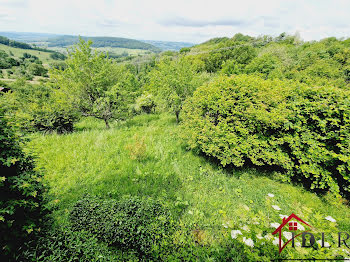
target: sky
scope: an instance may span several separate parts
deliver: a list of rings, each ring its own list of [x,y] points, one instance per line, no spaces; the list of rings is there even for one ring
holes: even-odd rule
[[[228,0],[213,0],[209,1],[201,0],[126,0],[122,1],[118,0],[0,0],[0,31],[32,32],[92,36],[110,36],[149,40],[179,41],[199,43],[214,37],[231,37],[237,33],[247,34],[252,36],[267,35],[276,36],[283,32],[290,34],[298,33],[304,40],[318,40],[329,36],[342,37],[350,37],[350,0],[344,0]]]

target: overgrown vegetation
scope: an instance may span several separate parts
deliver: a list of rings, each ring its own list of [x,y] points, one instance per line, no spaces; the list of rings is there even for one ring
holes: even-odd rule
[[[0,102],[2,108],[6,109],[6,116],[10,121],[11,125],[24,132],[43,131],[55,131],[59,133],[64,133],[73,131],[73,123],[78,119],[78,115],[73,106],[67,101],[65,96],[56,89],[45,85],[31,85],[22,80],[19,80],[11,85],[11,91],[3,94],[3,98]]]
[[[0,104],[5,111],[3,119],[11,124],[20,134],[31,138],[25,149],[38,156],[36,163],[50,189],[45,195],[49,200],[47,207],[52,211],[51,220],[37,239],[24,239],[20,256],[36,261],[141,261],[145,260],[162,261],[270,261],[277,258],[343,258],[349,255],[349,250],[337,247],[337,237],[334,232],[349,232],[349,174],[350,108],[349,91],[350,41],[329,38],[316,42],[303,42],[298,36],[254,37],[237,34],[231,38],[217,38],[182,51],[113,59],[93,48],[93,44],[82,39],[69,53],[66,59],[51,63],[50,80],[39,85],[29,85],[23,80],[4,85],[1,91]],[[315,234],[320,240],[322,231],[329,235],[328,241],[332,248],[324,248],[318,241],[311,249],[290,248],[278,255],[278,239],[270,234],[282,219],[292,213],[298,214],[316,228]],[[31,55],[22,60],[31,74],[40,70],[40,63]],[[11,54],[4,53],[3,64],[12,63]],[[288,235],[282,236],[284,242],[289,240]]]
[[[341,192],[344,197],[350,197],[349,157],[348,146],[350,142],[349,126],[350,107],[348,90],[332,87],[309,87],[300,83],[264,80],[259,77],[243,76],[221,77],[207,85],[202,87],[197,90],[186,106],[183,114],[185,134],[191,147],[219,159],[224,166],[232,164],[238,168],[248,163],[257,166],[269,166],[276,170],[283,171],[287,182],[291,178],[303,183],[312,189],[324,191],[330,189],[335,193]]]
[[[45,212],[43,205],[43,198],[44,188],[42,184],[42,178],[40,174],[34,171],[34,166],[32,158],[23,152],[20,144],[21,140],[9,125],[4,115],[4,111],[0,108],[0,190],[0,241],[1,253],[0,257],[3,261],[14,260],[25,242],[35,239],[42,225],[41,220],[43,219]]]
[[[152,257],[152,253],[157,251],[165,241],[169,241],[169,238],[172,233],[174,221],[170,213],[159,201],[155,201],[151,199],[139,199],[135,197],[127,197],[119,201],[111,200],[99,200],[87,196],[78,201],[73,208],[70,214],[70,218],[72,225],[75,230],[84,230],[89,232],[96,236],[97,238],[111,246],[115,246],[127,250],[136,252],[141,257]]]
[[[75,106],[77,111],[83,116],[92,116],[104,120],[107,128],[112,119],[124,119],[128,114],[128,106],[133,103],[138,87],[136,80],[133,74],[129,71],[127,67],[122,66],[118,66],[111,60],[102,53],[97,51],[94,52],[90,47],[92,42],[86,43],[81,39],[74,52],[70,53],[66,63],[66,67],[64,70],[58,69],[52,71],[51,74],[54,84],[70,103]]]
[[[183,104],[186,99],[191,96],[195,89],[201,85],[206,80],[205,75],[199,75],[188,61],[183,59],[177,59],[173,60],[166,57],[158,63],[155,69],[150,72],[149,81],[148,85],[146,88],[156,95],[160,104],[163,104],[165,108],[167,108],[173,111],[176,117],[177,122],[179,122],[179,115]]]
[[[169,243],[152,255],[163,256],[163,259],[156,257],[152,260],[171,261],[194,261],[209,258],[220,260],[255,261],[268,261],[279,257],[278,248],[273,242],[276,238],[270,234],[274,229],[270,223],[281,223],[280,215],[299,214],[320,232],[326,232],[328,242],[335,247],[337,243],[337,236],[329,237],[330,232],[348,232],[350,228],[348,217],[350,212],[348,207],[329,195],[321,198],[298,186],[276,180],[284,178],[269,172],[250,168],[238,169],[225,169],[190,151],[186,150],[185,145],[179,135],[183,129],[176,123],[175,116],[164,114],[160,115],[145,114],[136,117],[111,129],[105,129],[104,122],[93,118],[85,119],[76,126],[77,132],[64,136],[56,134],[34,136],[28,147],[38,155],[38,167],[46,169],[45,177],[50,186],[51,200],[50,205],[54,210],[54,217],[59,224],[65,225],[74,206],[88,193],[101,199],[95,209],[86,208],[86,213],[97,212],[101,203],[118,202],[125,197],[151,198],[159,201],[180,215],[175,220],[178,224]],[[343,250],[322,248],[317,243],[315,249],[289,248],[282,252],[281,257],[297,258],[306,257],[333,257],[342,254]],[[144,150],[141,158],[132,158],[129,150],[124,150],[127,145],[135,145],[144,138]],[[254,241],[255,247],[246,246],[243,241],[243,237],[250,238]],[[230,230],[241,230],[242,234],[232,239]],[[337,222],[332,224],[324,218],[332,216]],[[317,240],[321,239],[321,233],[316,233]],[[131,249],[122,253],[132,255]],[[101,217],[96,224],[106,221]],[[274,209],[272,205],[280,207],[280,211]],[[108,216],[110,212],[103,212],[104,216]],[[259,240],[260,235],[265,238]],[[274,194],[272,198],[267,195]]]
[[[23,53],[23,56],[18,59],[13,58],[4,51],[0,50],[0,69],[13,69],[7,71],[8,75],[12,78],[24,78],[28,80],[32,80],[34,76],[40,76],[47,77],[48,70],[44,67],[41,61],[35,56],[31,55],[27,53]]]

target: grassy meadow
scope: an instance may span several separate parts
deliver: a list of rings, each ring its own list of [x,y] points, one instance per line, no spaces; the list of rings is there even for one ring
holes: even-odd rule
[[[36,50],[24,49],[12,47],[6,45],[0,44],[0,50],[3,50],[8,53],[12,52],[14,57],[18,57],[16,58],[23,56],[24,53],[29,53],[29,54],[37,56],[43,63],[44,64],[48,64],[49,62],[56,61],[49,57],[51,53],[49,52],[40,51]]]
[[[50,204],[54,209],[54,220],[61,225],[66,224],[68,215],[74,203],[88,193],[105,198],[119,199],[122,195],[134,195],[159,199],[171,205],[178,206],[184,210],[181,219],[182,223],[201,230],[200,243],[205,244],[232,240],[229,236],[231,230],[259,223],[265,224],[268,229],[271,223],[281,223],[281,215],[289,215],[294,212],[308,221],[319,230],[334,228],[346,232],[350,232],[350,208],[339,201],[326,197],[321,197],[307,191],[299,186],[279,181],[278,174],[254,169],[224,169],[214,162],[187,150],[179,136],[182,127],[176,124],[175,117],[167,114],[158,115],[140,115],[126,122],[114,123],[111,129],[105,129],[104,123],[87,117],[75,125],[76,132],[63,135],[37,133],[31,136],[31,141],[26,146],[26,150],[34,153],[37,167],[44,175],[44,181],[49,187]],[[325,217],[332,216],[336,221],[331,228]],[[281,210],[273,209],[273,205],[278,206]],[[273,198],[267,195],[274,194]]]

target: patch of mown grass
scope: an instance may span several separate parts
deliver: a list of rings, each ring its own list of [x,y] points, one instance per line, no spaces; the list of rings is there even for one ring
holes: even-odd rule
[[[49,184],[52,203],[58,209],[54,214],[57,221],[65,220],[73,205],[86,193],[105,198],[119,199],[122,195],[149,196],[164,201],[185,210],[181,219],[183,224],[205,232],[202,236],[204,243],[220,241],[219,233],[229,234],[230,230],[245,223],[250,223],[253,216],[257,214],[263,214],[269,219],[265,223],[281,222],[280,214],[287,215],[294,213],[307,218],[321,227],[327,227],[326,216],[331,216],[337,220],[337,227],[346,232],[350,232],[350,209],[338,200],[329,201],[305,190],[302,187],[280,182],[272,178],[275,174],[261,175],[261,171],[253,169],[230,170],[224,169],[189,151],[178,136],[181,131],[171,115],[165,114],[160,115],[141,115],[122,123],[115,123],[111,129],[103,129],[103,123],[90,119],[83,120],[77,126],[78,131],[71,134],[60,135],[54,134],[35,134],[27,145],[27,149],[35,152],[37,156],[37,166],[44,174],[45,182]],[[282,209],[278,212],[270,205],[277,205]],[[230,228],[224,228],[223,223],[230,223]],[[273,198],[266,197],[268,193],[275,194]],[[241,210],[249,210],[252,215],[248,215]],[[139,145],[141,149],[133,149]],[[314,221],[315,217],[322,221]]]

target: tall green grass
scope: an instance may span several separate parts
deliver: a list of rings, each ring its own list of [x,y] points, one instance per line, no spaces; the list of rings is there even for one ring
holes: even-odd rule
[[[279,214],[289,215],[294,212],[302,217],[304,213],[318,213],[322,218],[329,215],[336,219],[338,227],[345,231],[350,232],[350,209],[339,200],[315,195],[298,186],[280,182],[270,173],[251,169],[227,170],[188,150],[179,137],[180,130],[173,116],[165,114],[160,115],[140,115],[126,122],[114,123],[111,129],[105,129],[103,122],[88,118],[77,124],[75,133],[65,135],[49,134],[35,134],[27,145],[27,150],[34,152],[37,158],[37,166],[44,174],[44,178],[50,189],[51,205],[57,207],[54,216],[58,222],[65,220],[69,210],[75,202],[87,193],[102,197],[119,199],[123,195],[151,196],[177,206],[186,207],[182,218],[183,222],[194,227],[211,229],[222,228],[222,224],[229,220],[235,223],[242,218],[242,209],[247,208],[255,213],[262,212],[268,215],[272,222],[280,222]],[[266,197],[268,193],[274,194],[273,203],[282,209],[278,212],[269,206]]]

